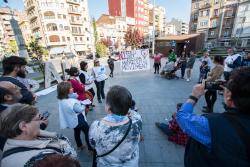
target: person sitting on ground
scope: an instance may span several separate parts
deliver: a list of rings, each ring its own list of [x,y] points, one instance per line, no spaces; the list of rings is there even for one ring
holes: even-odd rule
[[[36,107],[28,105],[23,104],[19,104],[11,108],[11,110],[9,114],[1,120],[0,125],[0,132],[4,137],[8,138],[4,147],[3,152],[3,156],[1,162],[1,166],[6,167],[12,167],[31,166],[31,164],[35,159],[43,154],[43,155],[55,153],[77,157],[76,153],[69,143],[67,138],[61,137],[55,133],[50,133],[46,131],[41,131],[40,126],[41,120],[40,115]]]
[[[77,160],[68,156],[64,156],[59,154],[51,154],[53,155],[49,155],[45,156],[43,159],[40,160],[39,158],[38,160],[34,162],[34,166],[32,167],[81,167],[80,162]]]
[[[198,115],[193,113],[194,107],[198,101],[199,98],[204,95],[205,92],[204,85],[200,84],[194,86],[192,93],[188,100],[184,103],[179,111],[176,115],[177,122],[183,131],[189,135],[190,139],[186,147],[184,160],[185,167],[250,167],[250,161],[250,112],[249,110],[250,106],[250,67],[243,67],[235,70],[231,75],[228,82],[224,87],[224,95],[225,113],[214,113],[203,115]]]
[[[74,93],[73,92],[73,89],[70,82],[65,82],[58,83],[57,90],[57,98],[59,99],[58,103],[59,105],[59,115],[60,125],[61,129],[69,128],[74,129],[74,135],[78,150],[80,150],[84,149],[84,145],[82,143],[80,135],[81,135],[81,131],[83,131],[85,135],[85,140],[87,144],[88,148],[88,150],[91,150],[91,146],[89,144],[89,139],[88,135],[89,127],[86,118],[85,110],[85,106],[78,100],[74,98],[70,98],[70,94]]]
[[[79,76],[79,72],[77,68],[75,67],[70,67],[72,68],[68,69],[65,70],[67,74],[71,76],[70,77],[68,81],[71,83],[72,87],[74,92],[77,93],[78,97],[76,98],[81,101],[86,100],[85,91],[85,85],[84,85],[79,81],[77,77]]]
[[[168,140],[173,142],[177,144],[185,146],[187,144],[188,138],[187,134],[183,132],[176,121],[176,113],[178,112],[182,105],[182,103],[178,103],[176,107],[177,108],[177,112],[175,112],[172,116],[172,120],[169,121],[168,124],[156,122],[155,125],[168,136]]]
[[[130,92],[124,87],[120,86],[114,86],[110,88],[109,93],[107,93],[105,110],[109,114],[101,119],[93,122],[90,128],[89,135],[91,145],[96,151],[97,156],[96,157],[97,166],[125,166],[138,167],[139,159],[139,143],[141,134],[142,126],[142,121],[141,117],[136,111],[130,110],[132,103],[132,96]]]
[[[35,101],[36,97],[37,96],[30,91],[29,91],[27,87],[17,79],[18,76],[22,77],[25,76],[25,67],[27,64],[26,60],[23,58],[17,56],[13,56],[3,59],[2,63],[3,69],[3,76],[0,77],[0,81],[8,81],[14,84],[20,88],[21,89],[22,99],[18,102],[28,104],[33,104]]]

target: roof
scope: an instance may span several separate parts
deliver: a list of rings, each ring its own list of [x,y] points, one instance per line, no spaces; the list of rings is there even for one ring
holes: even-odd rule
[[[96,22],[97,25],[108,24],[115,24],[115,22],[116,22],[114,17],[110,16],[111,15],[102,14],[98,20]]]
[[[163,37],[156,38],[157,41],[183,41],[189,39],[194,38],[200,35],[201,34],[187,34],[183,35],[170,35]]]

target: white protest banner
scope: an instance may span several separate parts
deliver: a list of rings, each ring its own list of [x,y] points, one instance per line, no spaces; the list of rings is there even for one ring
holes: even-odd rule
[[[150,68],[149,50],[147,49],[142,49],[140,50],[126,51],[122,52],[121,57],[121,70],[124,72],[138,71],[149,70]]]

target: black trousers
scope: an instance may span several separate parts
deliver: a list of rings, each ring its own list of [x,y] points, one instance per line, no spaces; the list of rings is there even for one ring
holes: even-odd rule
[[[207,107],[208,111],[213,112],[213,108],[215,103],[217,99],[217,91],[215,90],[208,90],[208,92],[207,90],[205,94],[205,98],[207,105]]]
[[[226,81],[230,81],[229,80],[231,73],[232,72],[226,72],[225,70],[224,74],[224,78]]]
[[[91,147],[89,143],[89,134],[88,136],[89,130],[89,126],[85,120],[84,121],[84,116],[81,114],[79,114],[78,117],[78,122],[79,122],[78,126],[74,128],[74,135],[77,146],[77,147],[81,147],[83,145],[81,139],[81,130],[84,133],[85,137],[85,141],[87,145],[89,151],[90,149],[91,151]]]
[[[111,65],[109,66],[110,70],[110,75],[108,76],[113,77],[114,65]]]
[[[182,64],[181,67],[181,77],[184,78],[186,68],[186,64]]]
[[[104,81],[100,81],[100,82],[95,81],[95,83],[97,90],[97,96],[98,100],[102,99],[100,98],[105,99],[104,87],[105,85],[105,79]]]
[[[154,63],[154,67],[155,71],[154,73],[158,73],[159,75],[159,70],[161,66],[161,64],[159,63]]]

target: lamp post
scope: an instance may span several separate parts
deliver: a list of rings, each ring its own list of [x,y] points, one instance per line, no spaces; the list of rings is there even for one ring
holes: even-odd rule
[[[155,53],[155,0],[153,0],[153,29],[152,36],[153,34],[152,43],[152,55],[156,54]]]

